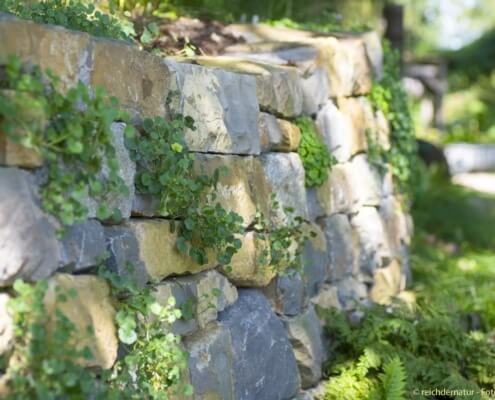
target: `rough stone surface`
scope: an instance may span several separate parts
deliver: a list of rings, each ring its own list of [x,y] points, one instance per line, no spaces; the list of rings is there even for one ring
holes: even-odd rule
[[[119,164],[118,174],[125,184],[128,189],[127,193],[123,194],[119,194],[109,193],[102,199],[97,200],[89,198],[87,204],[89,218],[95,218],[97,214],[97,209],[103,200],[111,210],[118,209],[123,219],[127,219],[130,217],[135,190],[134,178],[135,180],[136,167],[135,163],[131,160],[129,152],[124,143],[124,136],[125,124],[121,123],[113,123],[111,127],[113,135],[112,141],[116,152],[116,158]],[[100,173],[102,179],[107,177],[109,173],[108,165],[104,164]]]
[[[338,295],[339,302],[345,310],[350,310],[355,309],[358,305],[363,303],[367,301],[368,295],[368,290],[366,284],[353,277],[349,277],[336,283]]]
[[[0,49],[0,62],[5,62],[7,57],[14,54],[23,61],[38,65],[44,70],[49,69],[60,78],[62,88],[67,88],[75,85],[80,80],[86,81],[84,77],[84,72],[88,65],[89,45],[90,38],[88,34],[51,25],[39,24],[24,20],[17,19],[7,14],[0,14],[0,35],[2,42]]]
[[[236,72],[236,73],[253,75],[256,79],[256,91],[259,104],[262,110],[286,117],[294,117],[300,115],[302,110],[302,91],[301,80],[298,70],[292,67],[277,65],[270,63],[250,61],[246,59],[221,56],[217,57],[197,57],[193,60],[201,65],[217,67]]]
[[[180,253],[176,248],[176,244],[177,235],[170,232],[170,225],[169,221],[163,220],[139,219],[137,220],[131,219],[127,225],[136,237],[139,244],[139,254],[140,258],[144,263],[147,273],[152,279],[162,279],[171,275],[179,275],[187,273],[196,273],[204,270],[213,268],[215,257],[209,256],[209,264],[201,266],[197,264],[187,255]]]
[[[60,255],[55,229],[49,219],[40,209],[35,189],[29,173],[13,168],[0,168],[0,286],[10,285],[17,278],[32,280],[46,278],[56,270],[59,265]]]
[[[355,154],[366,150],[367,146],[364,121],[364,116],[358,100],[353,98],[347,99],[339,99],[339,109],[330,99],[317,114],[316,123],[317,128],[331,154],[341,163],[349,161],[351,157]]]
[[[329,276],[329,266],[330,262],[325,234],[321,228],[316,224],[311,224],[310,230],[316,234],[316,236],[309,239],[305,244],[303,251],[303,278],[305,285],[305,289],[308,296],[312,297],[317,294],[320,289]]]
[[[232,400],[236,399],[234,391],[234,378],[232,374],[233,366],[232,342],[229,331],[224,327],[214,323],[203,331],[186,338],[184,345],[189,353],[189,368],[190,382],[194,388],[194,393],[192,398],[196,400]]]
[[[333,281],[342,279],[346,277],[359,272],[358,259],[358,243],[352,231],[350,222],[347,216],[343,214],[337,214],[321,220],[322,228],[325,234],[327,244],[329,261],[329,269],[328,273],[329,279]]]
[[[338,38],[327,37],[325,38],[316,38],[310,41],[318,50],[318,63],[326,68],[329,81],[329,97],[335,97],[354,96],[368,93],[371,89],[372,81],[372,74],[371,67],[366,52],[365,46],[361,38]]]
[[[117,98],[123,108],[129,112],[135,119],[146,117],[167,116],[166,101],[171,85],[171,74],[167,65],[163,63],[162,58],[140,50],[136,47],[125,42],[100,38],[91,38],[91,58],[92,62],[89,83],[93,86],[102,86],[107,90],[108,94]]]
[[[81,365],[89,366],[98,366],[106,369],[112,367],[117,357],[118,343],[116,327],[114,323],[115,312],[110,295],[110,289],[106,281],[96,276],[82,275],[75,276],[66,274],[58,274],[49,280],[49,286],[45,299],[45,306],[50,319],[50,324],[54,323],[54,313],[56,309],[60,310],[75,326],[77,338],[76,345],[80,350],[86,346],[90,349],[93,357],[88,360],[80,360]],[[78,295],[74,298],[68,295],[65,302],[57,299],[57,290],[61,293],[67,293],[74,290]],[[93,334],[88,333],[88,327],[92,329]]]
[[[87,220],[86,222],[72,226],[67,229],[61,241],[61,264],[66,272],[71,271],[80,271],[92,267],[97,266],[106,249],[105,246],[105,241],[103,228],[99,222],[94,220]]]
[[[315,115],[325,104],[328,98],[329,84],[327,75],[324,69],[325,68],[317,67],[309,71],[305,71],[302,76],[303,106],[303,113],[309,115]]]
[[[315,296],[311,298],[311,302],[315,305],[322,308],[327,309],[333,308],[339,310],[343,307],[342,306],[339,300],[338,289],[337,285],[324,284],[319,292]]]
[[[279,210],[272,210],[270,218],[275,227],[282,225],[291,218],[291,215],[282,210],[286,207],[292,207],[294,210],[293,217],[299,216],[307,220],[309,216],[306,199],[306,192],[304,180],[305,172],[299,155],[295,153],[269,153],[261,156],[261,160],[264,168],[267,179],[271,187],[272,191],[276,195],[276,199],[280,204]]]
[[[357,201],[354,194],[355,190],[353,168],[351,163],[335,164],[331,169],[327,179],[319,188],[309,188],[307,191],[308,207],[311,220],[314,220],[319,217],[329,216],[338,213],[349,213],[354,211],[357,205]]]
[[[301,138],[301,133],[299,128],[294,124],[286,120],[280,119],[268,113],[260,113],[259,124],[259,129],[261,148],[261,152],[275,151],[286,152],[297,151]]]
[[[134,233],[130,228],[122,226],[109,226],[104,228],[106,248],[110,257],[105,261],[105,265],[113,272],[121,276],[128,276],[140,286],[144,286],[148,282],[149,277],[144,264],[140,257],[138,241]]]
[[[376,270],[374,277],[374,283],[370,291],[370,299],[374,302],[380,304],[388,304],[401,290],[405,289],[405,278],[402,274],[400,263],[396,260],[393,260],[387,267]]]
[[[177,307],[183,310],[183,318],[175,323],[174,330],[180,334],[188,334],[198,329],[202,329],[209,323],[216,320],[218,312],[222,311],[237,300],[237,290],[224,276],[215,271],[207,271],[202,273],[184,277],[172,278],[159,284],[156,288],[156,292],[155,296],[160,303],[166,304],[169,297],[173,296],[176,301]]]
[[[307,300],[303,278],[300,273],[293,271],[287,271],[286,274],[277,276],[263,291],[265,295],[270,301],[275,312],[282,315],[293,316],[298,315],[302,310]]]
[[[407,217],[399,200],[392,196],[389,196],[382,199],[379,210],[383,223],[391,251],[395,257],[400,257],[403,244],[409,244],[410,238],[408,227]]]
[[[301,385],[303,389],[308,388],[314,385],[321,379],[324,350],[322,339],[322,329],[319,321],[313,306],[309,306],[306,311],[296,317],[283,319],[284,323],[288,332],[290,342],[293,347],[301,378]]]
[[[353,158],[351,163],[352,167],[352,175],[354,180],[353,185],[353,194],[355,207],[354,210],[359,207],[364,206],[378,206],[382,196],[382,180],[377,170],[371,166],[365,154],[359,154]]]
[[[236,286],[247,287],[263,287],[269,284],[276,274],[274,270],[268,265],[264,265],[260,263],[260,259],[268,248],[269,244],[268,241],[256,236],[253,232],[248,232],[242,239],[242,247],[233,257],[229,268],[222,271]]]
[[[0,293],[0,356],[5,354],[12,348],[14,337],[14,324],[13,319],[8,309],[8,303],[10,299],[9,295],[4,293]]]
[[[376,269],[387,264],[391,257],[391,252],[384,226],[380,215],[375,207],[363,207],[358,213],[352,216],[351,223],[353,229],[359,241],[359,260],[360,270],[366,274],[373,275]]]
[[[217,201],[227,210],[237,212],[244,220],[246,227],[252,223],[256,215],[257,207],[264,215],[268,215],[270,208],[270,197],[271,189],[264,172],[262,164],[259,158],[250,156],[220,155],[216,155],[196,154],[196,169],[198,173],[205,174],[211,176],[217,168],[224,167],[228,169],[227,175],[220,177],[215,193],[217,196]]]
[[[180,96],[172,96],[170,106],[173,112],[192,117],[195,122],[196,130],[189,130],[185,131],[185,137],[190,149],[194,151],[239,154],[260,154],[259,136],[255,134],[257,132],[259,108],[256,96],[256,81],[254,77],[218,69],[167,60],[165,62],[172,72],[171,90],[180,92]]]
[[[43,165],[43,161],[40,154],[34,150],[26,147],[10,139],[5,132],[0,131],[0,165],[7,166],[16,166],[26,168],[36,168]],[[0,90],[0,95],[5,96],[20,115],[24,123],[41,128],[46,125],[46,116],[42,107],[33,107],[32,96],[25,92],[17,92],[10,90]],[[16,126],[13,134],[18,138],[24,138],[28,132],[21,126]]]
[[[290,398],[296,395],[300,385],[300,380],[293,351],[282,323],[273,313],[267,300],[259,291],[252,289],[244,289],[239,291],[239,298],[237,302],[219,315],[219,322],[230,331],[233,347],[233,371],[235,386],[235,400],[281,400]]]
[[[373,31],[363,33],[362,37],[365,47],[367,55],[373,70],[374,78],[378,81],[382,80],[383,74],[383,50],[380,37],[378,33]]]

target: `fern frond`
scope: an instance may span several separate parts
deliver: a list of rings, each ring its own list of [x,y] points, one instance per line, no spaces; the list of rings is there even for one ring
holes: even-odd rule
[[[382,367],[384,371],[379,377],[383,387],[383,400],[405,400],[406,373],[403,365],[399,357],[394,357]]]

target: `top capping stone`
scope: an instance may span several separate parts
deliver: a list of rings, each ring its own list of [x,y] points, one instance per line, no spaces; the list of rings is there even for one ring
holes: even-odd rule
[[[329,82],[328,97],[356,96],[368,93],[371,89],[373,75],[380,80],[382,73],[382,59],[383,55],[379,37],[375,32],[336,34],[323,35],[312,32],[286,28],[277,28],[262,24],[256,25],[238,24],[227,27],[231,33],[246,40],[247,45],[236,45],[226,50],[232,54],[255,53],[257,57],[272,60],[280,64],[294,64],[306,74],[313,69],[322,67],[326,70]],[[315,55],[307,51],[307,47],[315,48]]]
[[[17,55],[22,61],[38,65],[44,70],[49,69],[56,75],[60,77],[62,89],[67,89],[75,85],[82,77],[82,71],[87,59],[90,37],[87,33],[70,30],[57,26],[36,23],[19,19],[9,14],[0,14],[0,36],[2,40],[0,44],[0,62],[5,62],[10,55]]]
[[[264,62],[250,60],[245,57],[240,57],[218,56],[213,57],[203,56],[189,58],[178,58],[177,62],[194,63],[208,67],[213,67],[234,72],[238,74],[250,75],[256,77],[256,90],[258,102],[261,109],[278,115],[284,117],[296,117],[302,113],[302,86],[300,74],[296,68]]]
[[[162,58],[141,50],[133,45],[122,41],[99,38],[91,38],[91,45],[89,81],[91,86],[103,86],[111,96],[117,97],[124,109],[129,112],[134,119],[159,116],[163,117],[167,116],[166,100],[169,94],[171,82],[171,73],[167,65],[163,62]]]

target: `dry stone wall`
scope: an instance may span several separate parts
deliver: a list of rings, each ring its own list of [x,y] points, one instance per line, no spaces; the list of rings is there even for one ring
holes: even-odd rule
[[[221,205],[242,215],[246,227],[252,223],[258,206],[276,226],[283,226],[291,216],[270,207],[271,194],[284,206],[295,208],[295,214],[310,220],[317,237],[305,244],[302,272],[276,276],[275,272],[257,261],[266,244],[248,232],[242,239],[242,250],[234,256],[231,270],[221,270],[212,262],[202,267],[175,249],[175,235],[169,231],[170,222],[155,214],[155,199],[133,193],[107,200],[119,208],[125,220],[116,226],[101,223],[93,210],[86,222],[69,228],[63,239],[56,236],[57,222],[41,210],[38,188],[43,178],[43,166],[0,134],[0,286],[6,290],[18,277],[31,281],[49,277],[52,286],[74,287],[81,295],[75,304],[66,307],[78,326],[92,325],[97,335],[92,346],[96,358],[89,363],[107,368],[115,362],[118,352],[113,315],[115,311],[105,282],[90,273],[104,251],[110,254],[105,266],[122,275],[126,261],[134,264],[133,278],[142,286],[152,279],[160,281],[155,296],[163,304],[173,295],[179,305],[194,301],[193,317],[175,322],[174,327],[190,354],[189,379],[195,390],[194,399],[281,400],[312,397],[303,391],[317,385],[322,376],[322,364],[327,358],[322,330],[315,307],[332,307],[352,311],[358,303],[386,302],[404,288],[407,264],[407,248],[412,231],[411,221],[394,190],[390,170],[381,173],[367,160],[367,131],[378,132],[381,144],[390,147],[388,123],[382,114],[374,111],[366,96],[381,71],[382,56],[379,37],[373,32],[361,35],[318,37],[311,33],[263,26],[232,25],[232,33],[245,37],[246,43],[229,48],[225,56],[182,59],[160,58],[125,43],[91,37],[87,34],[19,20],[5,15],[0,16],[0,61],[13,54],[58,74],[66,88],[80,81],[93,87],[101,85],[123,105],[137,123],[146,116],[167,116],[176,111],[192,117],[198,129],[185,133],[187,143],[196,153],[197,170],[212,172],[216,166],[227,166],[231,173],[220,180],[217,192]],[[322,141],[337,161],[321,188],[305,188],[305,171],[297,151],[302,135],[294,119],[303,115],[313,118]],[[123,124],[113,124],[114,139],[123,179],[132,189],[136,168],[123,141]],[[7,347],[12,334],[4,305],[8,296],[1,293],[0,352]],[[218,290],[219,295],[205,301],[212,290]],[[88,199],[89,210],[95,209],[92,199]]]

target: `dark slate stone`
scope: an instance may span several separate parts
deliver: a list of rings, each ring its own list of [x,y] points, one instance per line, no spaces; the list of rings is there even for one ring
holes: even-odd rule
[[[97,220],[88,220],[83,223],[72,226],[66,230],[61,242],[61,264],[64,270],[70,272],[78,271],[97,266],[101,260],[106,250],[104,233],[102,225]]]
[[[109,253],[109,257],[106,261],[106,266],[112,271],[122,276],[128,275],[132,276],[133,280],[140,286],[144,286],[148,280],[148,275],[144,264],[140,258],[138,242],[133,232],[129,228],[120,226],[109,226],[104,228],[104,232],[106,245],[106,249]]]
[[[194,389],[194,393],[193,397],[195,400],[212,399],[232,400],[236,399],[234,395],[234,381],[232,373],[233,369],[232,350],[232,343],[229,331],[225,328],[215,323],[207,328],[185,339],[184,344],[189,354],[189,366],[190,382]]]
[[[0,286],[8,286],[18,278],[33,280],[48,278],[59,266],[60,259],[59,246],[56,235],[56,229],[51,218],[42,212],[37,195],[37,189],[33,182],[33,178],[29,173],[16,168],[0,168]]]
[[[294,353],[288,339],[286,331],[282,323],[271,310],[269,302],[260,291],[253,289],[241,289],[236,303],[218,315],[221,324],[230,330],[233,348],[233,371],[235,386],[235,400],[285,400],[294,397],[298,392],[300,385],[300,380]]]
[[[307,301],[307,297],[305,292],[304,283],[300,273],[291,270],[288,274],[277,276],[266,288],[262,288],[264,293],[270,301],[276,313],[291,316],[299,314]]]
[[[309,239],[305,244],[303,251],[303,278],[305,285],[305,290],[309,298],[311,298],[318,294],[324,283],[328,278],[328,271],[330,262],[328,253],[317,249]]]

